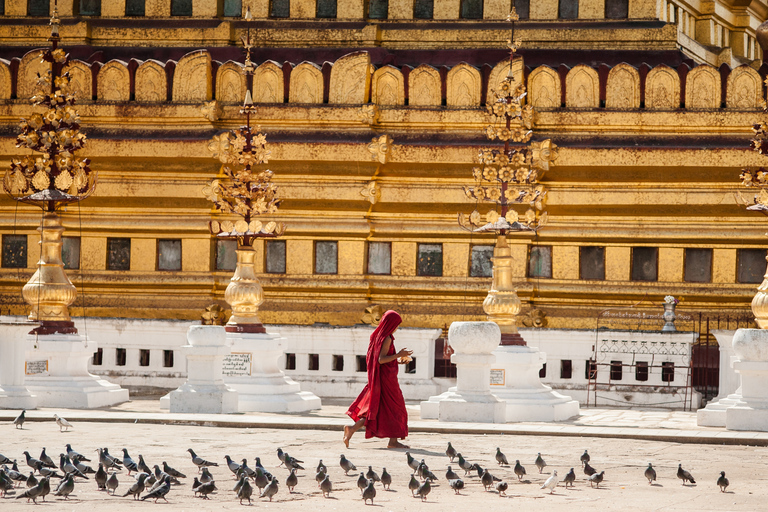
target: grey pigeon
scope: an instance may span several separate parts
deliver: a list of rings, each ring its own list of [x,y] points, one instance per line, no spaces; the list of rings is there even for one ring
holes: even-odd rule
[[[241,465],[236,462],[233,461],[229,455],[225,455],[224,457],[228,467],[233,474],[236,475],[241,468]]]
[[[259,488],[260,492],[263,492],[263,489],[268,485],[270,480],[261,468],[257,467],[255,471],[256,471],[256,475],[254,477],[254,481],[255,485]]]
[[[376,495],[376,491],[373,480],[368,480],[366,487],[362,491],[362,497],[366,505],[369,499],[373,505],[373,499],[374,499]]]
[[[44,447],[41,452],[39,459],[43,464],[44,467],[53,468],[55,470],[56,466],[52,459],[46,453],[46,448]]]
[[[516,463],[514,468],[514,472],[517,476],[520,481],[522,481],[523,476],[526,476],[526,472],[525,468],[521,465],[519,460],[516,460]]]
[[[253,493],[253,489],[248,478],[243,478],[243,482],[241,486],[237,491],[237,497],[240,501],[241,505],[243,500],[247,500],[250,505],[251,501],[251,497]]]
[[[649,463],[644,473],[644,475],[648,480],[649,484],[652,484],[656,479],[656,472],[651,463]]]
[[[0,455],[0,465],[11,464],[12,462],[12,460],[5,456],[1,454]]]
[[[198,479],[197,477],[194,477],[192,488],[193,492],[196,497],[198,495],[197,490],[202,484]],[[240,484],[240,482],[236,485],[235,492],[239,488]],[[242,476],[241,479],[245,478],[246,477]]]
[[[70,444],[66,444],[66,453],[68,457],[72,460],[76,460],[90,462],[91,460],[79,453],[72,449],[71,445]]]
[[[159,477],[156,478],[156,481],[149,490],[148,492],[151,493],[155,491],[167,483],[170,486],[172,482],[172,478],[171,476],[161,472]]]
[[[100,461],[98,469],[95,474],[94,478],[97,485],[98,490],[106,490],[106,484],[108,477],[107,473],[104,469],[104,466]]]
[[[260,494],[260,498],[268,497],[271,503],[273,495],[276,495],[279,489],[277,479],[273,478],[267,485]]]
[[[449,442],[445,453],[449,458],[451,463],[452,462],[453,462],[457,454],[457,452],[450,442]]]
[[[45,465],[40,460],[35,458],[30,455],[28,451],[24,451],[23,453],[25,456],[27,465],[37,471]]]
[[[50,481],[50,477],[45,477],[41,480],[42,486],[41,491],[39,497],[41,497],[45,502],[45,496],[49,494],[51,492]]]
[[[557,472],[558,471],[554,470],[549,478],[545,482],[541,487],[543,489],[547,488],[550,489],[550,494],[554,494],[554,490],[557,486],[558,482],[557,476]]]
[[[203,467],[202,472],[200,476],[200,481],[203,483],[207,483],[213,481],[214,479],[210,471],[207,467]]]
[[[73,426],[65,419],[61,417],[56,414],[53,414],[54,418],[57,424],[60,428],[60,432],[67,430]]]
[[[128,471],[129,477],[131,474],[131,472],[139,472],[138,464],[129,456],[127,449],[123,448],[123,464]]]
[[[721,471],[720,474],[719,478],[717,480],[717,484],[720,489],[721,492],[725,492],[726,489],[729,485],[729,481],[726,477],[724,471]]]
[[[459,475],[457,474],[453,471],[451,466],[448,466],[446,473],[446,479],[450,481],[451,480],[455,480],[460,479]]]
[[[133,496],[134,500],[138,500],[140,497],[140,493],[144,492],[146,479],[150,475],[147,473],[143,473],[143,472],[138,475],[138,479],[134,482],[126,493],[122,497],[126,497],[130,495]]]
[[[63,496],[67,500],[69,496],[74,490],[75,485],[73,476],[69,475],[62,480],[59,484],[54,493],[55,496]]]
[[[7,492],[15,487],[14,481],[7,476],[4,469],[0,468],[0,496],[6,496]]]
[[[327,474],[324,480],[320,482],[320,488],[322,492],[324,497],[329,497],[331,492],[332,492],[332,484]]]
[[[546,462],[545,462],[541,456],[541,453],[538,453],[535,462],[535,464],[539,470],[540,475],[541,474],[543,470],[543,468],[547,466]]]
[[[696,483],[694,479],[690,473],[682,468],[681,464],[679,464],[677,472],[677,476],[682,480],[682,485],[685,485],[687,481],[693,484],[695,484]]]
[[[357,485],[361,492],[366,488],[368,484],[368,480],[363,472],[360,472],[360,474],[357,481]]]
[[[34,476],[34,472],[30,472],[29,476],[27,479],[26,483],[26,487],[28,488],[36,486],[39,482],[38,481]]]
[[[508,488],[508,484],[506,482],[502,481],[497,483],[496,484],[496,489],[500,496],[506,496],[506,492]]]
[[[284,452],[283,451],[279,446],[277,449],[277,455],[281,463],[281,466],[285,464],[286,457]]]
[[[415,491],[419,488],[420,484],[418,480],[416,479],[414,474],[411,474],[411,477],[409,481],[408,487],[412,492],[412,494],[415,498]]]
[[[146,473],[151,476],[152,472],[152,471],[148,466],[144,460],[143,456],[139,453],[139,459],[137,463],[138,468],[140,472],[142,472]]]
[[[315,479],[318,485],[319,487],[319,485],[325,478],[327,476],[325,472],[321,470],[316,473]]]
[[[349,471],[356,471],[357,468],[356,468],[354,464],[345,457],[342,453],[340,459],[340,464],[341,468],[345,471],[345,475],[348,475]]]
[[[99,460],[105,469],[122,469],[122,465],[115,459],[109,455],[107,449],[102,449],[100,448],[96,450],[99,456]]]
[[[509,465],[508,461],[505,455],[501,451],[499,447],[497,447],[495,457],[496,460],[499,465]]]
[[[429,478],[420,485],[416,491],[416,494],[420,497],[422,501],[425,501],[427,497],[431,490],[431,484]]]
[[[379,482],[382,480],[381,479],[377,473],[372,469],[372,466],[369,466],[367,473],[366,471],[366,476],[367,478],[372,480],[375,482]]]
[[[599,489],[599,484],[603,481],[604,477],[604,471],[599,472],[601,473],[597,473],[589,477],[590,485],[596,484]]]
[[[247,459],[244,458],[239,466],[238,473],[244,473],[245,475],[253,478],[256,474],[256,470],[255,470],[251,468],[247,465]]]
[[[319,474],[320,471],[327,474],[327,468],[324,464],[322,460],[323,459],[320,459],[317,467],[316,470]]]
[[[286,487],[288,488],[289,492],[289,493],[293,493],[293,490],[298,483],[298,479],[295,472],[296,471],[295,469],[291,469],[290,473],[286,480]]]
[[[585,449],[584,453],[581,455],[580,460],[582,464],[583,465],[590,462],[591,459],[589,453],[588,455],[588,451]]]
[[[588,476],[588,477],[593,475],[597,473],[597,471],[587,462],[585,462],[584,465],[583,470],[584,474]]]
[[[7,472],[7,476],[12,480],[17,483],[26,482],[27,478],[25,475],[18,471],[18,467],[15,460],[11,468]]]
[[[486,470],[482,474],[481,478],[481,482],[483,485],[486,491],[489,491],[493,485],[493,478],[491,474]]]
[[[450,486],[454,491],[457,495],[461,494],[460,492],[464,487],[464,481],[459,478],[455,478],[457,479],[453,479],[449,480],[449,484]]]
[[[570,468],[569,472],[566,475],[563,481],[565,484],[566,489],[567,489],[569,485],[573,488],[576,477],[575,473],[574,468]]]
[[[414,470],[417,470],[419,466],[419,462],[409,453],[411,452],[406,451],[405,454],[407,458],[407,462],[409,466],[410,467]]]
[[[155,484],[159,486],[165,479],[167,477],[170,484],[179,485],[180,481],[174,477],[165,472],[160,469],[159,465],[154,465],[154,475],[156,479]],[[203,476],[205,476],[207,472],[203,471]],[[212,479],[212,478],[208,472],[208,476]],[[149,491],[154,490],[153,488]]]
[[[217,490],[214,480],[206,483],[201,483],[201,485],[197,487],[196,491],[199,497],[201,497],[204,499],[209,499],[207,494],[210,494]]]
[[[53,478],[57,478],[61,479],[64,478],[64,475],[59,474],[55,469],[51,469],[46,467],[42,467],[39,471],[40,475],[45,477],[45,476]]]
[[[246,477],[248,476],[241,472],[238,477],[237,482],[235,486],[232,490],[233,492],[238,493],[240,489],[246,480],[250,480]],[[193,491],[201,484],[195,476],[193,484]]]
[[[94,474],[95,470],[89,466],[79,461],[75,463],[74,462],[75,467],[82,473],[85,475],[86,474]]]
[[[25,416],[26,410],[24,410],[14,419],[13,423],[17,429],[23,429],[23,425],[25,421]]]
[[[41,480],[38,485],[32,488],[27,489],[25,492],[18,496],[16,496],[16,499],[21,499],[26,498],[28,503],[31,499],[35,504],[37,499],[43,491],[43,487],[45,480]]]
[[[162,462],[163,470],[163,471],[169,475],[174,478],[186,478],[186,475],[175,469],[171,467],[164,461]]]
[[[171,486],[170,482],[167,478],[163,483],[152,490],[147,494],[140,499],[144,500],[149,499],[154,499],[156,504],[158,499],[162,499],[167,502],[167,500],[165,497],[170,491]]]
[[[115,472],[112,472],[106,482],[107,492],[109,493],[111,490],[111,494],[114,495],[116,490],[119,485],[119,481]]]
[[[79,477],[85,479],[89,479],[86,475],[81,472],[70,460],[66,455],[60,453],[60,469],[66,474],[74,474],[74,476]]]
[[[465,470],[465,475],[468,475],[471,470],[474,469],[474,465],[470,463],[464,459],[461,453],[457,453],[458,463],[461,468],[461,469]]]
[[[387,472],[386,468],[383,468],[380,480],[385,490],[389,490],[392,480],[392,479],[391,475]]]
[[[191,448],[187,450],[190,454],[192,458],[192,462],[199,468],[199,471],[201,471],[203,467],[218,466],[218,463],[214,462],[208,461],[200,457],[195,453]]]

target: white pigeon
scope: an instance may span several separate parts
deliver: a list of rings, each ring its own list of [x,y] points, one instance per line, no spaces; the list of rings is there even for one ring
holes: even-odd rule
[[[553,470],[552,474],[545,482],[541,487],[543,489],[547,488],[550,489],[550,494],[554,494],[554,489],[556,488],[558,483],[557,472],[556,470]]]
[[[72,428],[72,425],[65,419],[61,417],[54,413],[54,417],[57,424],[60,428],[60,432],[66,429]]]

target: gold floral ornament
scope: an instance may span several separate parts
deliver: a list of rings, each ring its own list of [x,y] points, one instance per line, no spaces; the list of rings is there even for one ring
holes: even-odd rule
[[[759,189],[752,198],[745,198],[741,192],[736,192],[735,196],[737,203],[752,211],[760,211],[768,216],[768,191],[765,189],[768,184],[768,170],[764,167],[760,167],[755,169],[747,168],[741,170],[740,177],[743,186],[751,188],[755,188]],[[768,126],[764,123],[758,123],[753,125],[754,137],[751,142],[751,147],[761,155],[768,155]]]
[[[387,162],[393,140],[390,136],[385,134],[379,137],[374,137],[368,147],[368,149],[371,154],[373,160],[377,160],[379,163],[384,164]]]
[[[380,200],[381,196],[381,189],[375,181],[370,181],[359,193],[365,198],[372,204],[376,204]]]
[[[222,308],[219,304],[212,304],[207,306],[201,316],[201,321],[202,325],[225,325],[232,312],[231,310]]]
[[[357,114],[362,123],[370,126],[374,124],[378,121],[379,117],[379,110],[376,104],[364,104],[360,109]]]

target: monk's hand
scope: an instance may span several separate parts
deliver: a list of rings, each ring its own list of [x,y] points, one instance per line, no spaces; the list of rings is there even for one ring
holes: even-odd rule
[[[413,351],[403,348],[396,355],[399,363],[402,364],[406,364],[412,361],[412,357],[411,356],[413,352]]]

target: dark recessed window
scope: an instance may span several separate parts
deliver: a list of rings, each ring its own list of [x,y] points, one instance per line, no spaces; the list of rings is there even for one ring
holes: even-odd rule
[[[414,19],[432,19],[434,10],[434,0],[414,0]]]
[[[224,0],[223,9],[223,16],[228,17],[238,17],[242,16],[242,0]]]
[[[593,360],[586,360],[585,371],[585,379],[592,380],[596,379],[598,370],[597,367],[597,363]]]
[[[514,6],[518,15],[521,20],[525,19],[529,19],[530,11],[530,0],[514,0]]]
[[[101,0],[79,0],[79,14],[83,16],[101,16]]]
[[[294,353],[286,353],[285,356],[286,356],[286,360],[285,369],[288,370],[295,370],[296,368],[296,354]]]
[[[623,374],[622,361],[611,361],[610,366],[610,380],[622,380]]]
[[[483,15],[483,0],[461,0],[460,9],[460,18],[465,19],[482,19]]]
[[[174,240],[158,240],[157,245],[157,269],[163,271],[177,271],[182,269],[182,247],[181,240],[176,239]]]
[[[685,259],[684,280],[687,282],[697,282],[706,283],[711,282],[712,268],[712,249],[699,249],[687,248],[685,251]]]
[[[528,265],[528,277],[535,278],[552,278],[552,246],[530,246],[529,250]]]
[[[332,358],[332,371],[343,371],[344,367],[344,359],[343,355],[333,355]]]
[[[492,277],[493,264],[492,261],[494,246],[490,245],[477,245],[471,247],[470,262],[470,277]]]
[[[126,0],[125,16],[145,16],[145,6],[146,0]]]
[[[541,368],[539,372],[539,378],[545,378],[546,376],[547,365],[548,364],[544,363]]]
[[[318,371],[319,369],[319,354],[309,354],[308,361],[308,370],[311,371]]]
[[[359,372],[365,372],[367,371],[367,367],[366,356],[362,355],[357,355],[356,358],[356,371]]]
[[[290,0],[270,0],[270,17],[275,18],[288,18],[290,15]]]
[[[334,241],[317,241],[315,244],[315,273],[320,274],[336,274],[338,271],[338,244]]]
[[[130,238],[107,238],[107,270],[130,270],[131,240]]]
[[[271,273],[284,274],[286,271],[286,242],[283,240],[268,240],[265,245],[266,250],[265,267],[266,273]]]
[[[662,367],[661,378],[662,382],[673,382],[675,375],[674,376],[675,370],[675,362],[662,362]]]
[[[146,367],[150,365],[150,350],[146,349],[140,349],[139,354],[139,366]]]
[[[574,19],[578,18],[579,0],[559,0],[559,19]]]
[[[50,0],[28,0],[27,5],[27,12],[28,16],[46,16],[46,17],[50,15]],[[21,0],[11,0],[17,2]],[[3,4],[4,7],[4,1]]]
[[[193,16],[193,0],[171,0],[171,16]]]
[[[636,281],[656,281],[658,277],[658,248],[654,247],[634,247],[632,250],[632,271],[631,280]]]
[[[572,360],[561,360],[560,379],[572,379]]]
[[[99,347],[93,355],[92,361],[92,365],[97,366],[101,366],[103,363],[103,349]]]
[[[163,350],[163,367],[170,368],[174,367],[174,351],[172,350]]]
[[[415,374],[416,372],[416,358],[412,356],[411,361],[410,361],[404,365],[404,373],[409,374]]]
[[[584,280],[605,280],[605,247],[585,246],[580,248],[580,278]]]
[[[65,269],[80,269],[80,251],[81,241],[80,237],[62,237],[62,259]]]
[[[116,351],[116,365],[119,366],[125,366],[126,364],[126,349],[122,348],[117,348]]]
[[[367,274],[377,274],[386,275],[391,274],[391,243],[387,242],[368,242]]]
[[[233,240],[216,240],[216,270],[230,271],[235,270],[237,262],[237,241]]]
[[[316,15],[317,18],[337,18],[337,0],[317,0],[317,4]]]
[[[766,250],[762,249],[739,249],[737,252],[737,279],[739,283],[761,283],[766,272]]]
[[[443,263],[442,244],[418,244],[417,265],[417,274],[420,276],[442,276],[443,270]]]
[[[629,0],[605,0],[605,18],[610,19],[624,19],[628,18],[628,8]]]
[[[387,19],[388,15],[388,0],[368,0],[367,17],[370,19]]]
[[[27,252],[28,248],[27,235],[2,235],[2,268],[27,268]]]
[[[648,362],[636,362],[635,367],[635,380],[642,382],[648,381],[649,375],[649,366]]]

